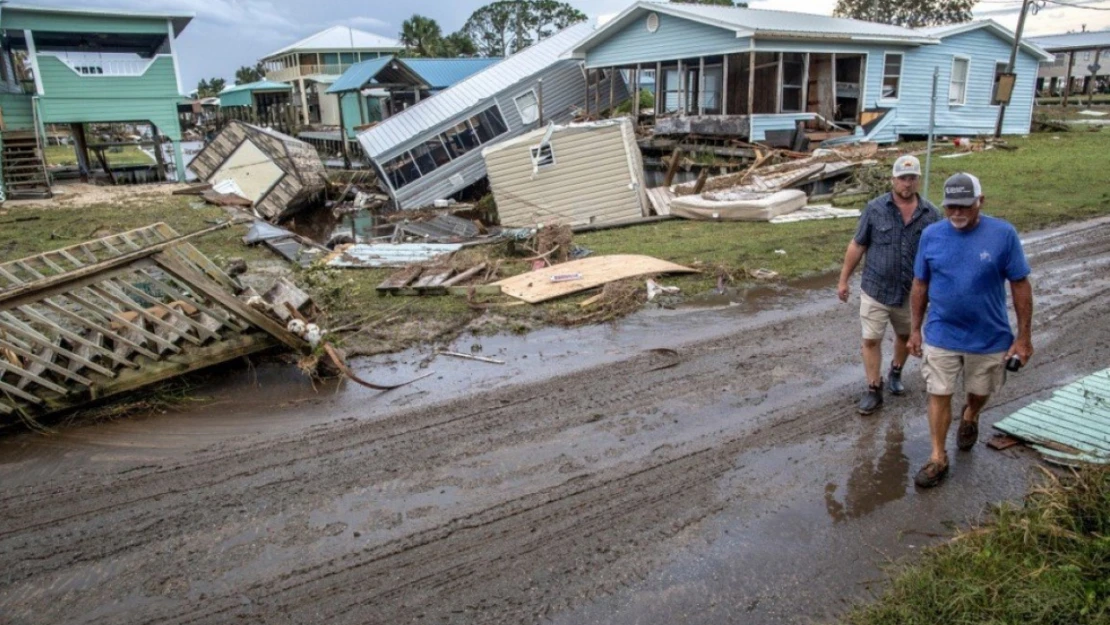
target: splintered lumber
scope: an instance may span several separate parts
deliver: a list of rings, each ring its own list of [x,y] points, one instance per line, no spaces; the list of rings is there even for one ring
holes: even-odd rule
[[[0,264],[0,385],[0,414],[33,418],[59,411],[272,347],[280,341],[301,352],[308,351],[308,344],[268,317],[238,301],[226,288],[228,277],[185,241],[200,233],[182,237],[163,224],[152,226]]]
[[[591,289],[612,282],[637,276],[672,273],[698,273],[698,270],[648,256],[636,255],[608,255],[587,258],[560,264],[504,279],[493,284],[500,287],[503,293],[529,303],[539,303],[574,293]],[[577,274],[581,275],[580,279],[565,281],[552,281],[553,276]]]
[[[399,290],[407,286],[414,280],[420,276],[423,271],[423,266],[414,265],[403,269],[390,276],[377,287],[378,292],[387,292]]]

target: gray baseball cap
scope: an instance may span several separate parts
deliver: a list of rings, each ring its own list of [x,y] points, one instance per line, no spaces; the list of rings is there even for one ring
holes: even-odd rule
[[[944,188],[943,206],[973,206],[982,194],[981,183],[977,177],[969,173],[962,172],[953,175],[946,180]]]
[[[896,178],[905,175],[914,175],[921,176],[922,171],[919,159],[911,155],[903,155],[896,160],[893,166],[892,172],[892,176]]]

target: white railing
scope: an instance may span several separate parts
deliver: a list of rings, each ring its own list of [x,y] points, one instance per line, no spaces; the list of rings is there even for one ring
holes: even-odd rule
[[[115,59],[71,58],[55,53],[40,53],[40,56],[50,56],[55,58],[80,76],[87,77],[134,77],[143,76],[158,58],[164,57],[173,58],[168,55],[157,55],[149,59]]]
[[[302,77],[320,74],[329,75],[340,75],[350,68],[353,63],[346,63],[342,64],[310,65],[304,65],[294,66],[266,72],[266,79],[275,82],[288,82]]]

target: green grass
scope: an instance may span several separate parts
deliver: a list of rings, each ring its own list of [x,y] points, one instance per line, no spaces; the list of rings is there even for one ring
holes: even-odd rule
[[[136,146],[120,146],[120,147],[106,149],[105,156],[110,166],[145,165],[155,163],[153,159]],[[45,157],[49,166],[68,166],[77,164],[77,157],[73,145],[51,145],[44,148]],[[89,153],[94,162],[94,166],[98,166],[95,154]]]
[[[1041,483],[1031,491],[1023,506],[1004,505],[997,508],[990,523],[961,534],[946,544],[929,550],[917,561],[900,567],[888,591],[874,603],[858,607],[843,620],[850,625],[909,625],[1034,624],[1084,625],[1110,623],[1110,470],[1092,469],[1060,478],[1047,473]]]
[[[749,285],[748,271],[761,268],[776,271],[785,281],[838,270],[848,241],[856,226],[855,220],[841,219],[774,225],[766,223],[720,223],[677,220],[578,235],[574,242],[598,255],[619,253],[648,255],[702,269],[702,274],[664,277],[664,284],[679,286],[686,297],[712,290],[722,274],[733,287]],[[981,177],[987,198],[986,213],[1010,220],[1022,232],[1110,213],[1110,188],[1104,184],[1103,156],[1110,148],[1110,132],[1075,132],[1007,139],[1016,151],[992,150],[957,159],[932,159],[931,198],[938,199],[946,176],[964,169]],[[394,271],[387,269],[290,269],[300,283],[307,285],[327,312],[332,327],[364,319],[398,317],[353,342],[360,351],[392,350],[457,329],[483,314],[461,297],[379,297],[374,288]],[[163,220],[182,233],[198,230],[226,217],[222,209],[210,206],[192,208],[199,200],[186,196],[159,196],[80,208],[9,208],[9,215],[0,215],[0,260],[8,260],[88,240],[99,230],[120,231]],[[576,323],[584,319],[578,304],[594,293],[586,293],[537,305],[491,309],[492,330],[521,330],[553,323]],[[196,246],[219,264],[234,256],[271,261],[279,258],[263,247],[247,248],[239,240],[246,228],[237,227],[198,239]],[[500,261],[502,277],[527,271],[521,255],[511,257],[504,243],[466,250],[457,261],[459,265]],[[847,207],[862,208],[866,198],[859,198]],[[30,214],[41,218],[36,221],[14,221]],[[486,300],[505,303],[508,298]]]

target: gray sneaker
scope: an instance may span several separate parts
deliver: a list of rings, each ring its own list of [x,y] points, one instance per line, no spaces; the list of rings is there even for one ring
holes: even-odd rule
[[[902,382],[902,369],[896,369],[892,367],[888,375],[887,386],[891,394],[898,396],[903,395],[905,391],[905,388]]]
[[[860,400],[858,410],[861,415],[869,415],[881,407],[883,403],[882,385],[869,386],[867,391],[863,395]]]

